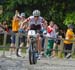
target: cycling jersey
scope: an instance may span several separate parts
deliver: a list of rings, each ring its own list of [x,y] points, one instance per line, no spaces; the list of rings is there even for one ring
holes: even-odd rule
[[[35,21],[34,16],[30,16],[30,17],[26,19],[26,22],[28,22],[31,29],[41,29],[42,28],[42,24],[46,21],[41,17],[38,17],[38,19],[39,20]]]

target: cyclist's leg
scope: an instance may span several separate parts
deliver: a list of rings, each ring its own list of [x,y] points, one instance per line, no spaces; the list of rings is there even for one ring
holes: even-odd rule
[[[41,38],[39,34],[37,37],[37,48],[38,54],[38,58],[39,60],[42,55],[41,56],[42,47],[42,43],[41,45],[42,41],[41,43]]]
[[[44,46],[45,40],[46,39],[42,38],[42,49],[44,52]]]
[[[41,42],[41,38],[39,34],[37,36],[37,49],[39,53],[41,52],[42,48]]]
[[[41,43],[42,49],[41,50],[41,54],[44,55],[45,47],[45,38],[41,37]]]
[[[27,35],[27,39],[26,48],[26,52],[25,56],[26,56],[30,55],[27,53],[29,53],[30,41],[30,35]]]
[[[30,42],[30,37],[31,36],[27,35],[27,39],[26,48],[29,48]]]

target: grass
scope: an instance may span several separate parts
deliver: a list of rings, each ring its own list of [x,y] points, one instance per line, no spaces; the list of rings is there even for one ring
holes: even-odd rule
[[[4,51],[9,51],[10,45],[11,44],[7,44],[4,49],[4,47],[1,46],[3,45],[0,45],[0,51],[6,50]],[[22,52],[25,53],[26,52],[25,45],[22,49]]]

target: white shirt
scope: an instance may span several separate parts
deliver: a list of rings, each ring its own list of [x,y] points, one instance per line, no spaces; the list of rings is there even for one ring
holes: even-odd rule
[[[42,24],[46,21],[40,16],[39,16],[37,21],[35,21],[34,16],[31,16],[26,20],[29,24],[29,26],[33,24],[38,25],[38,24],[42,26]]]

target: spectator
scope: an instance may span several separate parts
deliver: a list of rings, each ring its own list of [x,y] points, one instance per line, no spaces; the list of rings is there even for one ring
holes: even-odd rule
[[[15,14],[14,18],[13,16],[12,25],[12,30],[13,34],[11,38],[11,46],[9,50],[11,53],[10,55],[12,55],[13,52],[14,54],[16,50],[15,45],[15,35],[18,31],[19,27],[19,23],[20,19],[19,13],[16,9]]]
[[[60,45],[62,37],[62,34],[61,34],[59,29],[57,25],[55,23],[54,27],[56,34],[56,40],[55,38],[53,48],[52,57],[56,57],[56,49],[58,49],[58,56],[61,57],[61,46]]]
[[[53,29],[54,23],[55,22],[51,21],[50,20],[49,25],[47,28],[47,33],[48,31],[47,36],[51,37],[48,39],[48,44],[46,54],[47,56],[51,56],[52,50],[53,49],[54,39],[52,38],[55,38],[55,31],[54,27]]]
[[[42,50],[41,54],[43,55],[44,54],[43,50],[44,52],[45,46],[45,38],[46,37],[42,36],[47,34],[47,25],[43,25],[42,23],[42,27],[41,32],[43,35],[41,36],[42,40]],[[46,23],[47,23],[47,22],[46,21]]]
[[[6,21],[2,21],[4,22],[2,24],[6,32],[9,32],[9,29]]]
[[[75,39],[74,38],[74,34],[73,29],[74,27],[71,23],[68,27],[65,37],[66,40],[64,40],[64,50],[66,50],[66,52],[64,52],[66,58],[70,58],[72,55],[71,56],[72,46],[73,44],[71,40]]]
[[[21,27],[19,29],[19,33],[26,33],[27,25],[28,24],[23,24],[23,23],[25,19],[25,13],[21,13],[21,17],[20,15],[21,19],[19,23],[19,27]],[[17,49],[16,55],[19,57],[21,57],[21,49],[24,45],[25,36],[20,35],[20,39],[19,37],[20,41],[20,45]]]
[[[9,29],[6,21],[3,21],[1,25],[0,23],[0,32],[4,31],[9,32]]]

